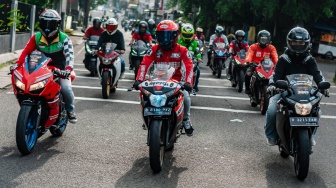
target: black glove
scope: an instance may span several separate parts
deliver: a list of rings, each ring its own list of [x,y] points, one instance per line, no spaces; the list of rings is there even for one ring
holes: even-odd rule
[[[60,78],[65,79],[69,79],[70,74],[71,76],[71,71],[69,70],[61,70],[60,73]]]
[[[321,89],[321,91],[320,91],[325,97],[329,97],[329,89]]]
[[[139,90],[139,86],[142,82],[138,80],[136,80],[133,84],[133,88],[137,90]]]
[[[11,72],[18,68],[19,66],[16,64],[12,65],[10,67],[10,72]]]
[[[269,87],[268,85],[267,92],[270,96],[274,96],[276,92],[276,87],[274,85],[270,85]]]
[[[193,88],[189,83],[184,83],[183,85],[183,89],[189,92],[191,92]]]

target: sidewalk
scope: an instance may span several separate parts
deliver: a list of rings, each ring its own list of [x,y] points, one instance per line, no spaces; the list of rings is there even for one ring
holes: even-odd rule
[[[10,62],[15,62],[18,58],[22,52],[23,49],[19,49],[21,50],[17,50],[13,53],[8,53],[0,54],[0,66],[4,66],[1,68],[0,69],[0,89],[2,89],[10,85],[11,84],[10,75],[8,75],[9,71],[9,68],[11,64]],[[83,34],[80,30],[81,29],[79,26],[78,30],[73,31],[72,35],[69,35],[71,40],[72,40],[73,45],[76,46],[81,44],[84,42],[82,38]]]

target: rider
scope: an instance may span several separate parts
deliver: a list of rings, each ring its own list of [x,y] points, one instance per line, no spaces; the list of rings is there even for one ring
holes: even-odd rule
[[[199,27],[197,27],[196,32],[193,37],[195,40],[201,40],[203,43],[204,45],[205,37],[203,33],[203,29]]]
[[[156,28],[155,21],[153,19],[149,19],[147,23],[148,23],[148,30],[151,34],[153,39],[155,40],[156,38]]]
[[[62,70],[67,70],[62,73],[62,79],[60,79],[61,91],[64,96],[65,105],[70,123],[76,123],[77,121],[76,115],[74,111],[75,108],[74,103],[74,94],[72,90],[71,84],[71,80],[65,79],[70,75],[73,70],[74,60],[74,54],[72,42],[70,38],[64,33],[60,31],[61,19],[60,15],[56,11],[51,9],[46,9],[48,10],[43,11],[39,17],[39,25],[40,31],[36,33],[31,37],[16,63],[16,64],[10,67],[11,72],[18,67],[22,65],[25,61],[26,56],[30,54],[35,50],[41,51],[46,56],[51,58],[53,60],[48,65],[57,67]]]
[[[192,86],[191,86],[193,74],[193,68],[192,57],[186,48],[178,44],[177,45],[178,35],[178,25],[170,20],[163,20],[158,24],[156,29],[156,33],[158,44],[153,46],[148,52],[144,58],[139,68],[136,80],[133,85],[134,89],[139,89],[139,84],[145,80],[145,76],[150,66],[154,63],[158,63],[169,64],[174,66],[176,70],[173,76],[173,79],[185,82],[184,85],[185,90],[182,91],[184,96],[184,111],[183,124],[187,135],[192,137],[193,128],[189,118],[190,114],[190,104],[191,104],[189,92],[192,90]]]
[[[209,44],[209,48],[207,53],[208,59],[207,66],[211,65],[210,64],[211,56],[213,49],[213,44],[216,39],[223,42],[227,47],[229,44],[227,38],[223,33],[224,32],[224,28],[221,26],[217,26],[215,31],[215,35],[214,33],[210,38]],[[220,39],[217,39],[218,38]]]
[[[84,41],[85,40],[89,39],[92,36],[100,36],[101,34],[104,30],[101,26],[102,21],[101,20],[99,17],[97,17],[93,19],[93,26],[89,27],[86,31],[83,37]],[[90,58],[90,54],[87,54],[86,52],[83,62],[85,65],[86,60]]]
[[[266,115],[266,121],[265,132],[267,139],[268,145],[272,146],[277,144],[276,120],[277,102],[281,96],[280,94],[275,94],[276,89],[275,84],[277,80],[285,80],[286,76],[292,74],[307,74],[312,75],[316,84],[318,84],[322,81],[324,81],[324,77],[323,77],[321,72],[318,68],[317,63],[314,57],[312,57],[309,51],[310,49],[310,36],[307,30],[303,28],[299,27],[295,27],[288,32],[287,39],[287,48],[284,53],[280,56],[276,66],[272,77],[269,81],[269,86],[267,90],[273,97],[271,97]],[[320,92],[322,92],[325,96],[329,96],[329,90],[324,90]],[[313,137],[311,139],[311,144],[313,147],[316,143]]]
[[[121,65],[121,74],[120,78],[124,78],[125,67],[125,63],[121,55],[125,53],[125,43],[123,35],[117,28],[118,28],[118,22],[114,19],[116,18],[109,18],[106,22],[106,29],[101,35],[98,41],[97,48],[98,49],[100,49],[102,47],[103,43],[111,42],[117,44],[116,48],[115,49],[120,51]],[[95,50],[95,54],[97,54],[99,50]]]
[[[243,49],[247,52],[249,48],[249,47],[248,43],[244,40],[245,34],[246,33],[242,30],[238,30],[235,32],[235,36],[236,40],[232,40],[229,47],[229,53],[231,56],[235,56],[237,53],[238,52]],[[232,77],[231,73],[232,65],[233,58],[229,63],[229,68],[228,75],[230,81]]]
[[[195,57],[196,57],[198,63],[202,62],[202,56],[200,52],[198,50],[197,52],[198,43],[197,41],[193,39],[194,33],[194,29],[192,25],[188,23],[187,23],[183,25],[181,29],[181,38],[179,38],[177,43],[187,48],[191,54]],[[198,86],[200,74],[200,69],[197,65],[197,75],[193,89],[197,92],[199,91]]]
[[[145,42],[145,43],[149,43],[150,46],[152,46],[152,36],[150,32],[148,30],[147,32],[148,25],[146,21],[140,21],[138,25],[138,30],[136,30],[132,36],[132,38],[129,44],[129,46],[132,46],[134,41],[137,40],[141,40]],[[131,58],[128,59],[130,59],[129,64],[130,62],[129,70],[133,70],[134,66],[131,60]],[[131,57],[131,53],[130,51],[129,57]]]
[[[271,43],[271,35],[268,31],[264,30],[263,30],[258,33],[257,38],[258,43],[252,44],[249,48],[245,61],[246,63],[250,63],[255,62],[253,63],[259,64],[265,57],[269,57],[275,65],[277,63],[278,59],[278,55],[276,49]],[[251,94],[250,87],[250,80],[254,69],[253,67],[249,67],[246,72],[245,79],[245,93],[247,94]]]

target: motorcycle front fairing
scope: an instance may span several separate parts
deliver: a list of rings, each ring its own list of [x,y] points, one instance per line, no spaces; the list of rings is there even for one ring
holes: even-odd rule
[[[132,45],[131,50],[131,55],[137,57],[144,57],[149,48],[148,49],[148,45],[145,42],[141,40],[138,40]]]
[[[225,43],[220,42],[216,42],[218,43],[215,43],[214,50],[215,54],[214,52],[214,57],[217,58],[225,58],[226,56],[226,47]]]

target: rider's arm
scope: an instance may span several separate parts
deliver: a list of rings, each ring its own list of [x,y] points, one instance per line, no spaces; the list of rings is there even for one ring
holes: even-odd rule
[[[226,36],[224,35],[222,35],[226,46],[229,46],[228,40]]]
[[[271,77],[270,76],[269,84],[271,85],[275,85],[276,81],[279,80],[283,79],[286,75],[286,67],[287,61],[282,57],[280,57],[276,65],[273,73]]]
[[[25,61],[26,56],[30,54],[32,52],[37,48],[35,39],[36,35],[33,35],[28,42],[22,52],[19,58],[16,63],[19,65],[17,66],[21,66]]]
[[[325,79],[322,74],[322,73],[319,69],[317,65],[317,62],[315,58],[313,57],[311,57],[308,61],[307,63],[309,67],[308,70],[310,71],[309,74],[312,75],[314,80],[316,84],[318,84],[322,81],[325,81]]]
[[[119,37],[119,42],[117,43],[118,47],[118,49],[125,51],[125,43],[123,34],[120,32],[119,31],[119,35],[118,39]]]
[[[233,42],[231,42],[229,46],[229,53],[235,53],[234,49],[235,43]]]
[[[278,61],[278,55],[276,49],[273,45],[270,44],[269,46],[270,50],[270,55],[273,62],[275,65]]]
[[[73,45],[71,39],[68,37],[67,36],[63,43],[63,53],[65,56],[66,62],[65,66],[67,67],[68,66],[72,68],[70,69],[73,69],[74,61],[74,54]]]
[[[92,28],[91,30],[91,28],[93,27],[91,27],[87,29],[83,37],[83,39],[88,39],[91,35]]]
[[[155,62],[155,54],[156,50],[158,47],[158,45],[157,45],[155,46],[154,46],[150,49],[149,49],[147,53],[144,57],[140,65],[139,66],[137,75],[136,80],[143,81],[145,80],[147,71],[151,64]]]
[[[246,60],[245,58],[245,63],[249,63],[253,61],[255,53],[255,51],[257,48],[257,46],[255,46],[259,44],[256,43],[252,45],[251,45],[247,53]]]
[[[247,41],[244,41],[244,47],[245,51],[248,51],[249,49],[249,45]]]
[[[210,37],[209,44],[211,46],[212,46],[215,38],[215,35],[213,35]]]
[[[184,70],[180,72],[184,73],[183,72],[185,73],[184,78],[183,76],[185,82],[190,84],[192,83],[193,73],[193,68],[192,57],[190,53],[188,52],[187,48],[183,47],[181,47],[181,58],[182,62],[181,65],[181,69]]]

